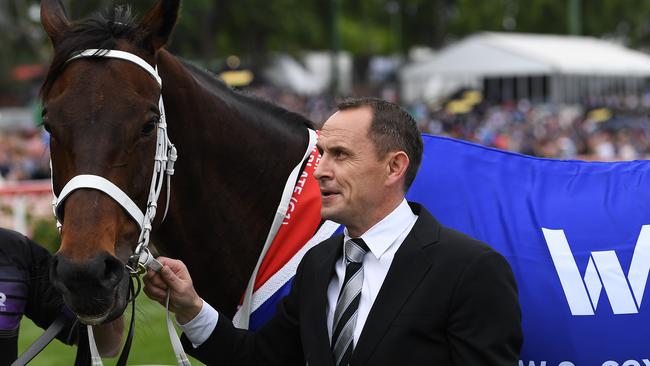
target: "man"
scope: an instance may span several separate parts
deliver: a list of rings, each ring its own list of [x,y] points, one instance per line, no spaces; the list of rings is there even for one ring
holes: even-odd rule
[[[414,120],[397,105],[376,99],[357,99],[340,104],[339,109],[323,126],[318,144],[322,157],[314,175],[320,186],[322,198],[322,217],[346,225],[345,233],[322,242],[307,253],[299,266],[289,295],[282,300],[274,317],[257,332],[236,329],[230,321],[203,302],[194,290],[186,268],[181,262],[165,258],[160,259],[165,266],[159,274],[148,273],[145,279],[145,293],[162,304],[168,287],[171,292],[172,308],[184,332],[183,341],[189,353],[209,364],[346,365],[517,365],[522,339],[517,289],[511,269],[503,257],[487,246],[453,230],[443,227],[420,205],[406,202],[403,196],[417,174],[423,150],[422,141]]]
[[[67,344],[75,344],[78,340],[78,331],[80,326],[73,314],[66,311],[62,297],[49,282],[49,266],[52,255],[45,249],[26,237],[16,232],[0,228],[0,365],[8,365],[17,359],[18,345],[18,334],[21,317],[25,315],[40,327],[46,328],[62,314],[66,314],[66,320],[63,329],[58,333],[57,338]],[[119,350],[123,328],[123,321],[121,317],[110,323],[94,327],[98,349],[103,356],[115,356]]]

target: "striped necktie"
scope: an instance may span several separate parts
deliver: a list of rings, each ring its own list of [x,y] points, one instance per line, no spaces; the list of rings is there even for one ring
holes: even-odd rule
[[[337,302],[333,320],[331,346],[336,366],[349,364],[352,354],[354,333],[363,280],[363,269],[362,262],[364,256],[369,249],[362,239],[357,238],[348,240],[345,244],[344,248],[346,264],[345,278]]]

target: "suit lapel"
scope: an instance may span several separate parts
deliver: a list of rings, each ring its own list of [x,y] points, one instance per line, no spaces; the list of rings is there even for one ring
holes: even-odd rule
[[[431,258],[424,251],[425,247],[429,246],[437,241],[439,230],[439,224],[426,210],[422,210],[420,205],[412,206],[412,210],[420,216],[411,231],[396,253],[386,277],[369,313],[352,358],[352,364],[364,366],[387,331],[390,325],[416,287],[432,265]]]
[[[327,327],[327,290],[332,277],[337,259],[341,258],[342,254],[342,234],[333,237],[323,242],[321,245],[325,246],[324,254],[322,260],[315,268],[315,279],[313,288],[310,290],[314,295],[310,311],[313,312],[313,316],[307,318],[313,322],[310,327],[314,332],[314,358],[323,361],[328,360],[327,364],[333,364],[332,354],[330,348],[330,342]]]

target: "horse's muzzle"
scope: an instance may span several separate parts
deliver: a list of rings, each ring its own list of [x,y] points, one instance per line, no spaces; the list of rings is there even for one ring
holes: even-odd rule
[[[95,324],[112,320],[123,313],[128,295],[128,287],[129,277],[121,260],[106,252],[104,252],[87,261],[73,261],[60,254],[56,255],[53,259],[50,270],[50,279],[55,288],[61,293],[68,308],[76,314],[82,322]]]

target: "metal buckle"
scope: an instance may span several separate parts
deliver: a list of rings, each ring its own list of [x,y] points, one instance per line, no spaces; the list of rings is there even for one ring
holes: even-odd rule
[[[134,254],[130,256],[125,267],[129,273],[132,277],[136,277],[140,274],[139,263],[139,257],[138,255],[134,253]]]
[[[160,271],[162,268],[162,264],[157,260],[154,257],[151,253],[148,248],[142,248],[139,255],[138,262],[138,270],[140,274],[146,273],[147,269],[151,269],[156,272]]]

